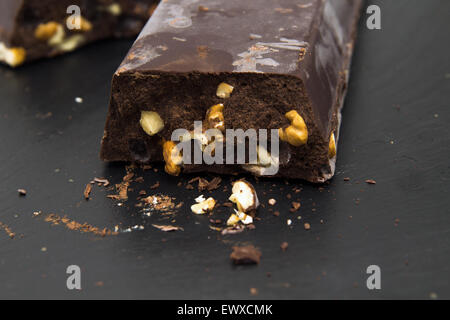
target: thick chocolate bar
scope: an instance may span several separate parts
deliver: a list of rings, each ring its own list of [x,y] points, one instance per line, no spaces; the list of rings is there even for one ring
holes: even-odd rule
[[[202,171],[229,174],[244,172],[290,178],[301,178],[313,182],[323,182],[333,177],[336,158],[336,146],[339,134],[340,113],[347,87],[350,64],[362,2],[358,0],[256,0],[252,1],[230,0],[225,1],[213,0],[196,1],[166,0],[159,5],[121,65],[113,76],[111,100],[102,143],[101,158],[106,161],[131,161],[148,162],[166,160],[166,172],[173,174]],[[203,140],[203,149],[211,142],[201,134],[192,134],[195,121],[202,121],[202,130],[213,128],[221,130],[226,141],[226,130],[270,129],[280,136],[278,153],[272,152],[272,141],[279,138],[268,133],[270,148],[257,148],[258,162],[249,164],[236,163],[188,164],[173,155],[178,142],[171,142],[173,130],[181,128],[189,129],[191,139]],[[279,168],[275,173],[266,168],[276,164]]]
[[[111,37],[134,36],[140,32],[156,6],[159,0],[0,0],[0,61],[14,67],[33,60],[44,57],[49,57],[71,51],[83,45],[97,40]],[[80,20],[74,20],[75,15],[80,8]],[[68,28],[67,19],[71,19]]]

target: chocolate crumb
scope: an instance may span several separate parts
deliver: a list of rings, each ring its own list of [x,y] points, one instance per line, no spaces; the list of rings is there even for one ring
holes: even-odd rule
[[[259,291],[258,293],[258,289],[254,288],[250,288],[250,293],[253,297],[254,296],[258,295]]]
[[[299,211],[297,210],[301,207],[301,203],[299,202],[292,202],[292,209],[291,207],[290,212],[294,212]]]
[[[232,247],[233,251],[230,256],[230,258],[235,265],[259,264],[261,256],[261,252],[256,248],[252,245],[247,245],[249,246],[236,246]]]
[[[305,230],[310,230],[311,229],[311,225],[309,223],[305,223],[304,226]]]
[[[86,185],[83,195],[84,193],[84,198],[87,200],[89,200],[91,191],[92,191],[92,185],[93,184],[89,183]]]
[[[220,219],[212,219],[212,217],[209,221],[211,222],[209,223],[216,224],[222,224],[223,221]]]
[[[154,185],[150,186],[150,190],[151,188],[152,190],[158,188],[160,186],[160,182],[158,180]]]
[[[350,178],[349,177],[345,177],[343,180],[347,182],[348,181],[350,181]]]
[[[144,178],[142,177],[137,177],[135,180],[135,182],[139,183],[143,183],[144,182]]]
[[[127,173],[123,178],[123,181],[126,182],[130,182],[134,176],[134,173],[133,172],[129,172],[131,173]]]
[[[222,204],[222,206],[227,207],[233,207],[233,203],[229,202],[226,202]]]
[[[19,189],[17,190],[20,196],[25,196],[27,193],[28,192],[24,189]]]
[[[273,211],[273,215],[278,217],[280,214],[280,212],[279,211],[275,211],[274,213]]]
[[[219,177],[214,177],[209,183],[207,187],[208,191],[212,191],[218,189],[222,181],[223,180]]]
[[[372,179],[369,179],[365,181],[367,184],[375,185],[376,183],[376,181]]]
[[[288,242],[283,242],[280,246],[280,248],[283,250],[281,251],[286,251],[289,245]]]
[[[249,230],[255,230],[256,228],[257,227],[253,224],[250,224],[245,227]]]

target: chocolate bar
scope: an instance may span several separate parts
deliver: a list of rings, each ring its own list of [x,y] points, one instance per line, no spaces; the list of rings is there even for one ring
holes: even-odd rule
[[[324,182],[334,175],[337,144],[341,119],[340,112],[343,105],[362,1],[358,0],[260,0],[250,1],[232,0],[222,1],[216,0],[194,1],[168,0],[160,3],[113,77],[111,99],[102,144],[100,158],[106,161],[134,161],[141,162],[166,161],[166,172],[175,175],[185,172],[211,172],[225,174],[248,172],[256,175],[303,179],[316,183]],[[179,148],[180,144],[191,139],[197,142],[202,151],[208,150],[215,157],[218,153],[217,141],[226,145],[226,160],[215,158],[214,162],[187,162],[185,156],[193,150]],[[254,145],[244,139],[246,150],[245,161],[228,161],[240,156],[232,152],[234,137],[229,132],[250,132],[253,128],[258,134],[266,129],[266,134],[257,136],[256,160],[249,157]],[[214,129],[224,134],[213,139],[204,132]],[[189,133],[174,140],[174,133],[182,127]]]
[[[137,35],[148,20],[158,1],[153,0],[17,0],[0,0],[0,61],[14,67],[39,58],[53,56],[68,52],[88,43],[101,39],[112,37],[127,37]]]

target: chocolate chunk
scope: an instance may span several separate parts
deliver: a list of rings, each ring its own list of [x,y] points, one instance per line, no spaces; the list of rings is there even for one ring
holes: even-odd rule
[[[281,251],[286,251],[289,245],[288,242],[283,242],[280,246],[280,248],[283,250]]]
[[[14,67],[33,60],[44,57],[50,57],[74,50],[83,45],[102,39],[114,37],[131,37],[139,33],[152,12],[152,8],[157,4],[158,0],[92,0],[88,1],[80,0],[44,0],[40,1],[30,0],[0,0],[0,61]],[[80,8],[80,18],[74,18]]]
[[[253,174],[305,179],[312,182],[323,182],[334,176],[336,156],[336,144],[339,136],[340,114],[346,92],[350,65],[362,1],[325,0],[295,1],[291,0],[271,1],[208,0],[208,10],[198,10],[200,4],[176,0],[166,0],[160,4],[113,77],[111,100],[102,143],[101,158],[106,161],[131,161],[142,160],[130,151],[131,141],[140,140],[149,162],[165,160],[167,172],[176,175],[182,172],[210,172],[222,174],[235,174],[249,171]],[[222,164],[205,164],[167,163],[168,158],[175,145],[163,143],[171,140],[174,130],[182,128],[191,131],[194,127],[194,121],[202,121],[203,128],[255,130],[264,129],[275,129],[280,135],[279,155],[271,157],[269,148],[264,157],[280,169],[275,173],[268,173],[264,165]],[[148,113],[151,125],[144,128],[142,124],[143,111]]]
[[[256,248],[252,245],[247,245],[249,246],[236,246],[232,247],[233,251],[230,256],[230,258],[234,264],[239,265],[255,264],[259,264],[261,256],[261,252]]]

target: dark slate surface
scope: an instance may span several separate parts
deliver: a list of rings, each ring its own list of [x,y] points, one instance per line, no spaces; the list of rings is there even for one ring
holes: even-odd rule
[[[255,230],[224,237],[209,229],[208,217],[192,215],[188,207],[200,193],[175,186],[193,177],[172,178],[161,172],[145,172],[143,185],[134,184],[134,195],[121,207],[106,197],[107,190],[94,187],[91,201],[86,202],[82,195],[85,184],[94,177],[105,176],[113,182],[119,182],[125,172],[123,164],[106,165],[97,158],[108,102],[110,78],[132,41],[113,41],[96,44],[70,55],[40,62],[16,70],[0,67],[0,220],[17,234],[13,240],[0,230],[0,298],[221,298],[230,299],[251,298],[249,291],[252,286],[259,290],[258,298],[294,299],[303,298],[431,298],[450,298],[448,281],[450,254],[450,143],[450,67],[448,34],[450,11],[450,1],[403,1],[377,1],[382,9],[382,31],[368,31],[362,23],[346,104],[335,179],[323,188],[298,182],[260,180],[256,187],[263,203],[273,197],[279,201],[275,207],[282,214],[275,218],[267,209],[261,208]],[[134,207],[137,190],[147,189],[159,179],[161,186],[157,191],[174,196],[186,204],[176,217],[176,224],[184,227],[184,232],[164,233],[151,227],[151,223],[161,223],[159,216],[145,217]],[[50,225],[41,218],[32,218],[32,212],[57,213],[78,221],[102,227],[145,225],[145,230],[102,238]],[[228,259],[233,244],[248,242],[261,248],[263,255],[260,265],[255,267],[233,267]],[[66,287],[66,267],[74,263],[82,268],[82,291],[69,291]],[[380,265],[382,274],[382,290],[370,292],[366,287],[366,268],[373,264]],[[289,212],[288,192],[303,203],[301,209],[295,215]],[[222,202],[229,195],[220,189],[211,194]],[[28,196],[18,197],[17,188],[27,188]],[[289,242],[289,249],[283,253],[279,247],[284,240]],[[377,185],[364,184],[365,179],[376,179]],[[303,187],[303,191],[295,195],[291,190],[295,187]],[[311,223],[311,231],[304,230],[303,222]],[[74,103],[77,96],[83,97],[83,104]],[[285,224],[288,218],[294,220],[291,228]],[[217,215],[226,216],[231,209],[227,209]],[[226,177],[222,186],[232,181]]]

